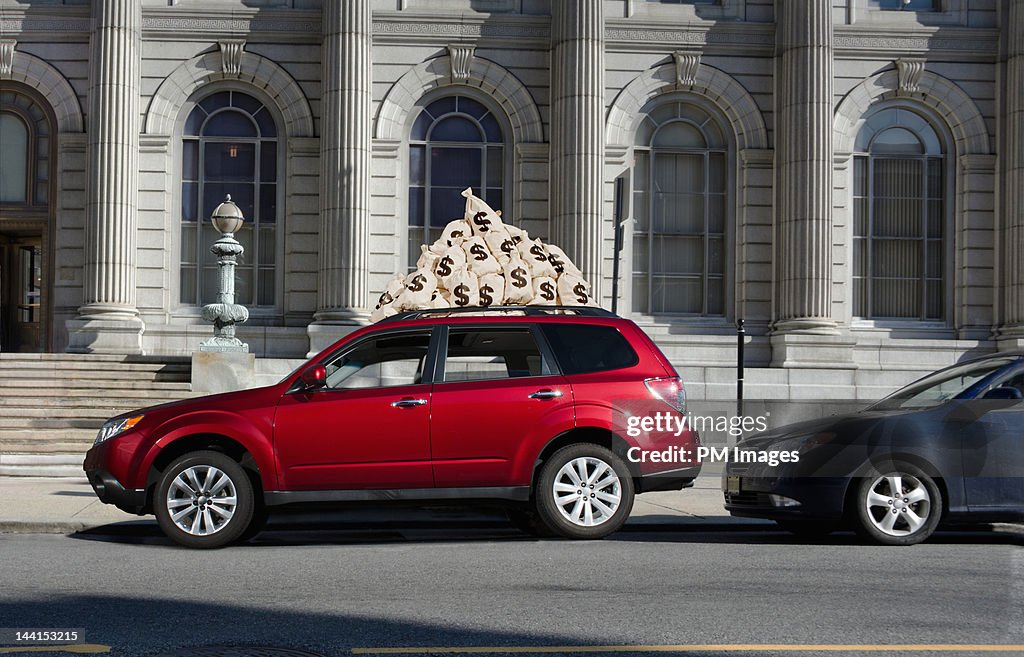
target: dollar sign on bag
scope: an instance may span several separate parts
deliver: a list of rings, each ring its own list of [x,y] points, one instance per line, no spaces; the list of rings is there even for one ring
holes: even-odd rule
[[[452,293],[456,299],[456,305],[460,306],[464,306],[468,304],[469,298],[466,293],[469,288],[463,284],[459,284]]]
[[[523,288],[528,284],[525,277],[526,271],[521,268],[516,268],[511,272],[510,276],[513,280],[513,284],[517,287]]]
[[[463,237],[463,232],[460,230],[453,230],[450,235],[450,239],[447,241],[449,247],[453,245],[452,239],[456,238]]]
[[[554,289],[553,285],[549,282],[546,281],[541,283],[540,287],[541,297],[549,302],[555,298]]]
[[[485,285],[480,287],[479,293],[480,297],[480,305],[485,307],[490,306],[493,301],[491,294],[494,290],[489,285]]]
[[[577,295],[577,301],[582,304],[582,303],[586,303],[588,299],[585,286],[581,283],[577,283],[573,288],[573,293]]]
[[[394,300],[391,294],[385,291],[380,297],[376,306],[375,309],[379,309],[383,306],[390,303]]]
[[[491,222],[487,217],[487,212],[479,212],[473,217],[473,222],[478,228],[481,233],[485,232],[489,229],[489,225]]]
[[[508,256],[515,247],[515,242],[510,238],[503,241],[499,249]]]
[[[439,262],[437,268],[437,273],[441,276],[446,276],[451,275],[452,271],[451,267],[454,263],[453,259],[448,256],[444,256]]]
[[[556,272],[560,274],[564,272],[564,264],[555,254],[551,254],[548,259],[551,265],[552,265]]]
[[[408,289],[414,292],[420,291],[424,288],[424,284],[426,279],[424,275],[418,274],[413,279],[409,284]]]
[[[543,262],[548,260],[547,256],[544,253],[542,248],[538,245],[534,245],[529,249],[530,253],[534,255],[536,260],[539,262]]]
[[[475,261],[484,261],[488,259],[488,253],[481,244],[474,244],[470,249],[470,253],[475,256]]]

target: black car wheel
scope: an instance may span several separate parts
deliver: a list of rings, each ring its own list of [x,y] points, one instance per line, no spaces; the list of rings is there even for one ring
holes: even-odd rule
[[[912,545],[924,541],[934,532],[940,521],[943,504],[940,490],[931,477],[911,464],[895,463],[883,471],[860,480],[855,496],[855,527],[861,536],[874,542],[886,545]]]
[[[575,444],[558,450],[542,465],[534,493],[539,518],[555,535],[575,539],[592,539],[601,538],[619,529],[625,522],[632,508],[634,493],[633,481],[625,462],[608,449],[592,444]]]
[[[253,517],[255,505],[253,488],[248,476],[240,464],[224,454],[212,451],[201,451],[182,456],[172,463],[161,475],[154,498],[154,511],[162,531],[170,538],[183,546],[195,548],[218,548],[236,541],[244,534]]]

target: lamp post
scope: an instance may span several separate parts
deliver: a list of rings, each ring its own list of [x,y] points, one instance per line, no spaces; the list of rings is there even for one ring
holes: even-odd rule
[[[227,352],[248,352],[248,345],[235,337],[235,325],[247,321],[249,315],[246,308],[235,303],[234,272],[238,257],[244,253],[244,248],[233,236],[244,224],[243,214],[236,204],[231,201],[231,196],[227,195],[225,201],[216,207],[210,217],[214,226],[222,235],[209,249],[218,258],[219,276],[219,289],[216,303],[205,305],[202,310],[202,316],[205,320],[214,322],[215,331],[213,337],[200,344],[200,351]]]

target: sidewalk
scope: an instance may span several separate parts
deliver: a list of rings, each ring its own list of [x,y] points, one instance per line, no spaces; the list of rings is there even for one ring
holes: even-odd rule
[[[122,522],[156,522],[152,516],[135,516],[100,502],[84,478],[0,477],[0,499],[5,500],[0,510],[0,533],[70,533]],[[693,488],[676,491],[647,493],[636,498],[629,525],[701,524],[746,524],[764,522],[730,517],[724,510],[719,475],[709,473],[698,478]],[[432,508],[424,509],[406,508],[382,510],[376,507],[363,509],[355,508],[330,515],[332,519],[347,523],[408,522],[495,522],[495,514],[476,513],[469,510]],[[270,526],[302,523],[312,520],[310,514],[279,513],[271,516]],[[316,518],[322,518],[324,514],[314,514]]]

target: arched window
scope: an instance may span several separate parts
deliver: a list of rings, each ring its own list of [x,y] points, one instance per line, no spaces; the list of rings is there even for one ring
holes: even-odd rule
[[[945,318],[946,262],[946,193],[942,143],[934,128],[919,114],[904,108],[885,108],[870,116],[857,136],[854,169],[853,313],[857,318],[939,320]]]
[[[208,219],[212,212],[228,193],[244,214],[245,224],[236,237],[246,250],[236,270],[236,301],[241,304],[258,307],[273,307],[277,300],[275,266],[276,262],[277,224],[280,220],[278,204],[278,155],[276,122],[268,109],[254,97],[238,91],[221,91],[205,97],[194,108],[185,121],[182,148],[182,207],[180,299],[182,304],[204,304],[214,302],[218,286],[218,267],[209,247],[220,236]]]
[[[49,195],[50,124],[45,110],[28,95],[14,91],[2,91],[0,95],[0,169],[4,173],[0,178],[0,205],[19,206],[26,210],[34,206],[48,205]]]
[[[722,130],[714,118],[701,108],[685,102],[662,103],[644,116],[636,135],[633,210],[635,231],[633,241],[633,311],[643,313],[668,313],[707,316],[725,315],[727,256],[726,252],[727,146]]]
[[[413,124],[410,137],[409,234],[409,265],[413,265],[419,256],[421,244],[429,244],[437,239],[446,223],[463,216],[465,200],[460,192],[470,186],[494,208],[503,210],[505,221],[511,219],[504,205],[505,160],[504,133],[495,115],[483,104],[469,97],[456,95],[441,98],[430,103],[422,110]]]

